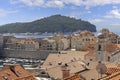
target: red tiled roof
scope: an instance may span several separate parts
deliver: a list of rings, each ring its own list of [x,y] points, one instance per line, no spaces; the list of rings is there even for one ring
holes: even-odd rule
[[[107,68],[107,70],[106,74],[110,75],[119,71],[120,71],[120,68],[116,67],[112,68]]]
[[[0,80],[7,80],[5,79],[10,80],[19,80],[23,79],[30,80],[36,80],[31,73],[30,73],[26,70],[20,65],[5,65],[2,69],[1,71],[0,69]]]
[[[118,72],[117,72],[111,75],[101,79],[99,80],[120,80],[120,71]]]
[[[76,74],[74,75],[73,75],[67,78],[61,79],[64,80],[85,80],[78,75]]]

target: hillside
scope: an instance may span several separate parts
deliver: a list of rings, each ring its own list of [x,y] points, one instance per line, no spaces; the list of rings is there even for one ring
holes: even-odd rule
[[[79,30],[86,30],[94,32],[96,32],[96,28],[95,25],[92,24],[86,21],[85,21],[78,19],[68,17],[59,15],[54,15],[49,17],[48,17],[38,20],[32,22],[22,23],[13,23],[0,26],[0,33],[15,33],[30,32],[73,32]]]

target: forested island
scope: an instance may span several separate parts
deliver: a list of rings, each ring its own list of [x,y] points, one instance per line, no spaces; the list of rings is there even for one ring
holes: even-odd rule
[[[52,33],[57,32],[63,32],[61,33],[68,32],[73,32],[79,30],[84,31],[82,30],[87,30],[92,32],[96,32],[96,26],[87,21],[84,21],[80,19],[77,19],[66,16],[58,15],[52,15],[54,16],[47,17],[37,20],[30,22],[26,22],[22,23],[18,22],[9,24],[1,25],[0,28],[0,33],[19,33],[32,32],[30,33],[39,32],[43,33],[46,32]]]

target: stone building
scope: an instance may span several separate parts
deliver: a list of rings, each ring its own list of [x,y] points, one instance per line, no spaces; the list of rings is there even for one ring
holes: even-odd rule
[[[0,50],[3,49],[4,39],[4,38],[1,34],[0,36]]]
[[[85,60],[88,61],[110,61],[111,57],[110,57],[113,52],[115,52],[115,51],[120,49],[118,44],[117,43],[117,39],[118,37],[115,33],[111,32],[107,29],[102,29],[100,34],[99,32],[98,35],[96,37],[95,42],[94,40],[91,45],[91,42],[89,46],[89,51],[88,49],[89,53],[85,55]],[[95,44],[93,44],[94,41]]]
[[[117,42],[118,39],[116,38],[120,37],[116,34],[112,32],[111,32],[107,29],[103,28],[101,31],[101,32],[105,38],[108,38],[109,42],[116,44],[117,44],[118,40]]]
[[[70,40],[67,38],[63,36],[65,35],[58,33],[60,34],[55,34],[52,39],[55,40],[56,44],[56,49],[57,51],[64,50],[68,49],[70,46]]]
[[[69,49],[70,45],[70,43],[69,39],[65,38],[62,39],[58,41],[60,42],[55,43],[57,44],[58,51],[59,50],[60,51],[61,50],[65,50]]]
[[[73,49],[77,49],[77,45],[76,47],[77,43],[81,42],[79,40],[79,38],[77,34],[73,34],[69,36],[70,42],[70,48]]]
[[[56,50],[56,44],[55,40],[47,38],[45,38],[41,40],[41,45],[40,49],[43,50]]]
[[[102,29],[101,33],[98,34],[97,39],[96,52],[96,60],[99,61],[110,61],[110,57],[111,53],[117,50],[118,49],[119,49],[117,45],[116,47],[117,41],[117,37],[118,37],[115,33],[111,32],[110,33],[108,29]]]
[[[108,29],[104,28],[101,30],[101,33],[105,35],[103,36],[107,38],[109,36],[109,32],[110,32]]]
[[[9,36],[3,36],[3,48],[6,48],[7,47],[6,43],[12,38],[16,38],[12,35],[7,35]]]
[[[111,53],[110,57],[110,61],[115,63],[119,63],[120,61],[120,50],[118,50],[114,51],[113,53]]]
[[[53,38],[56,42],[57,41],[58,41],[64,38],[64,35],[60,33],[56,34],[53,36]]]
[[[109,32],[109,40],[111,43],[118,44],[118,40],[117,42],[118,38],[118,35],[112,32]]]
[[[12,38],[8,40],[6,44],[6,49],[10,49],[19,50],[32,51],[37,51],[35,50],[39,49],[39,43],[35,41],[33,40],[35,39],[29,38]]]
[[[117,44],[120,44],[120,35],[117,39]]]
[[[108,42],[107,38],[105,36],[107,35],[100,34],[99,36],[98,34],[98,39],[96,47],[96,60],[99,61],[106,61],[106,52],[107,54],[105,47],[106,49],[106,45]]]
[[[87,50],[89,46],[90,42],[95,41],[95,37],[93,33],[85,30],[86,31],[83,31],[78,34],[73,34],[70,36],[70,40],[71,46],[70,44],[71,48],[71,49],[82,50]]]
[[[54,37],[50,38],[45,38],[40,41],[40,49],[43,50],[57,50],[55,51],[65,50],[69,48],[70,44],[70,40],[59,34],[56,34]]]
[[[87,43],[88,42],[94,41],[95,39],[94,33],[92,32],[87,31],[84,31],[80,32],[80,38],[81,38],[83,42]]]

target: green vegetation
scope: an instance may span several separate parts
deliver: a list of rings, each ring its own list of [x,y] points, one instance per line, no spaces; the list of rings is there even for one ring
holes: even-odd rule
[[[49,17],[48,17],[38,20],[32,22],[22,23],[13,23],[0,26],[0,33],[15,33],[30,32],[43,32],[41,33],[46,32],[73,32],[79,30],[86,30],[94,32],[96,32],[96,27],[92,24],[86,21],[85,21],[78,19],[68,17],[59,15],[54,15]]]

